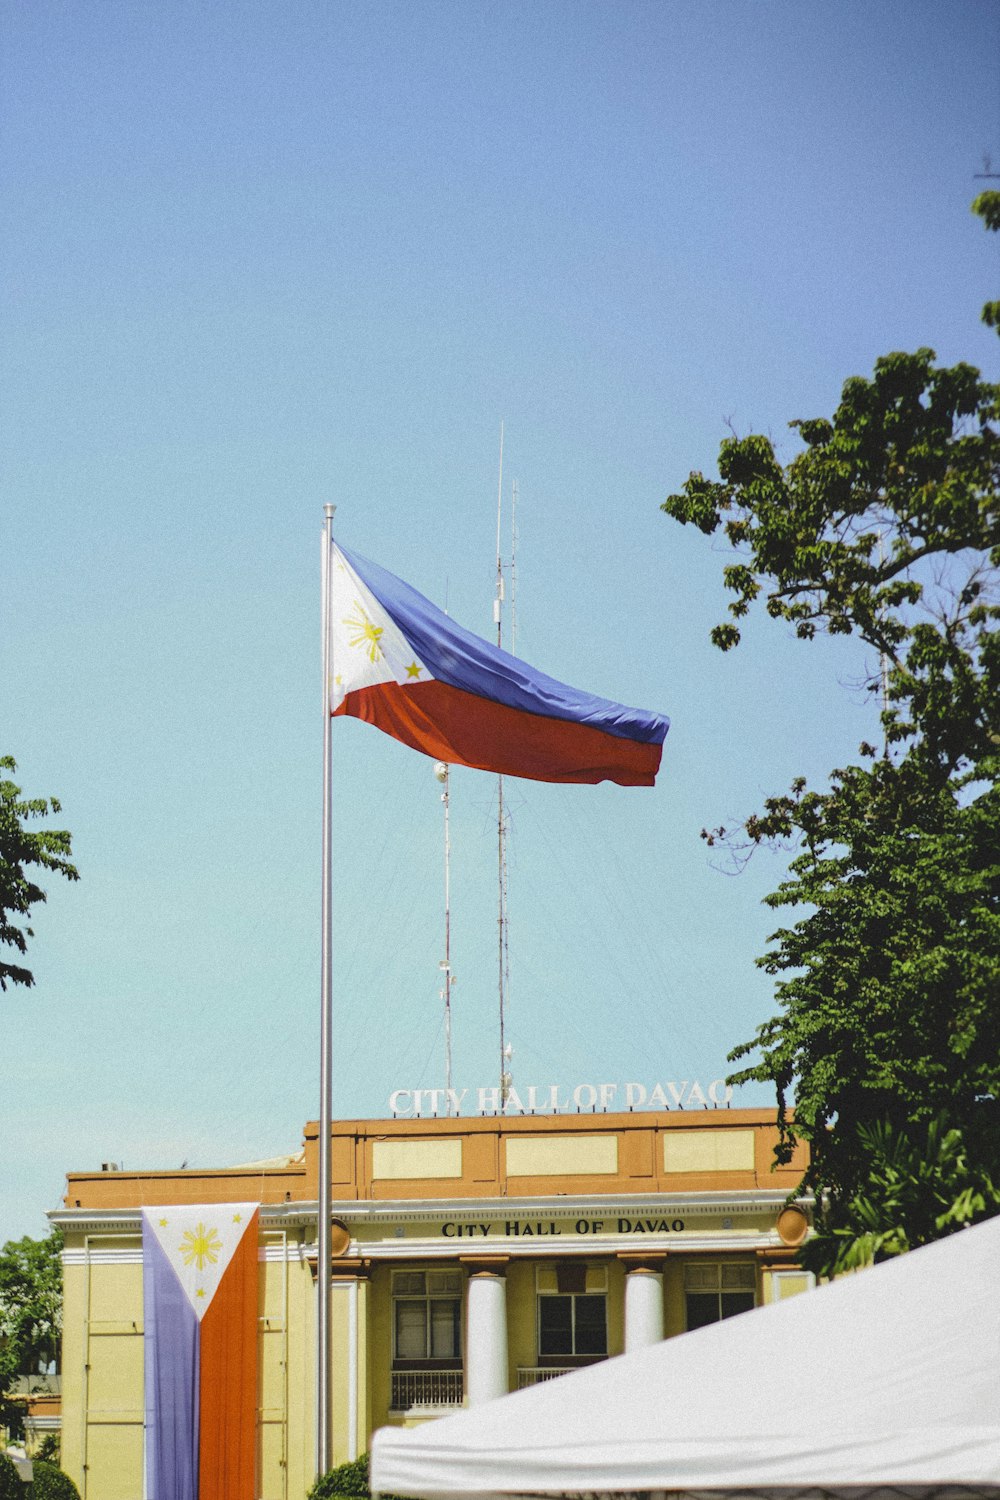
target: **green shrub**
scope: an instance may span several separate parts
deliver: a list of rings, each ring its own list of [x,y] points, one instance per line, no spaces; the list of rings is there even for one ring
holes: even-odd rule
[[[309,1500],[330,1500],[330,1497],[354,1497],[354,1500],[367,1500],[370,1495],[369,1486],[369,1462],[367,1453],[352,1462],[343,1464],[329,1471],[318,1479],[310,1493]]]
[[[371,1500],[369,1481],[369,1456],[366,1452],[357,1460],[343,1464],[329,1471],[318,1479],[309,1494],[308,1500],[342,1500]],[[380,1500],[406,1500],[406,1497],[383,1495]]]
[[[80,1500],[80,1494],[73,1480],[53,1463],[42,1459],[35,1459],[33,1465],[33,1500]]]
[[[13,1462],[4,1454],[0,1453],[0,1500],[23,1500],[26,1488]]]

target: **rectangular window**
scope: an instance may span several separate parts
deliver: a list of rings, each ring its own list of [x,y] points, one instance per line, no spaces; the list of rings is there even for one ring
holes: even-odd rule
[[[462,1273],[457,1271],[429,1272],[393,1272],[392,1289],[394,1344],[394,1362],[400,1365],[446,1361],[453,1364],[461,1360],[461,1339]]]
[[[539,1358],[582,1355],[601,1356],[607,1353],[606,1299],[604,1295],[565,1295],[554,1294],[539,1296],[538,1303]]]
[[[694,1263],[686,1265],[684,1274],[687,1330],[690,1331],[752,1309],[756,1304],[756,1270],[754,1264],[745,1262],[723,1263]]]
[[[540,1298],[538,1307],[539,1351],[541,1356],[555,1356],[573,1353],[573,1332],[572,1297],[554,1295]]]
[[[582,1262],[563,1266],[538,1268],[536,1275],[537,1299],[538,1355],[540,1363],[552,1359],[580,1361],[607,1356],[607,1275],[605,1267],[588,1267]]]
[[[573,1296],[574,1326],[574,1344],[573,1353],[581,1355],[607,1355],[607,1330],[606,1299],[604,1295]]]

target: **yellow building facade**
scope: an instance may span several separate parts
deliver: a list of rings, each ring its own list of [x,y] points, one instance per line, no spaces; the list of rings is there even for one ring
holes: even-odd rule
[[[787,1203],[805,1168],[804,1156],[774,1170],[775,1122],[767,1111],[718,1109],[706,1111],[337,1122],[332,1131],[333,1219],[333,1432],[337,1463],[363,1454],[378,1426],[420,1422],[807,1288],[808,1278],[795,1265],[794,1250],[809,1230],[806,1210]],[[215,1171],[70,1173],[64,1207],[50,1215],[65,1231],[62,1462],[86,1500],[141,1500],[143,1493],[143,1307],[141,1210],[151,1206],[259,1201],[258,1494],[262,1500],[303,1500],[314,1478],[315,1435],[318,1129],[313,1123],[298,1156]]]

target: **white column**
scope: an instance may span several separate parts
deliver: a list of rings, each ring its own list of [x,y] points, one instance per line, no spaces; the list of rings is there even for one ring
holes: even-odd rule
[[[347,1415],[348,1433],[348,1462],[354,1462],[358,1456],[358,1316],[359,1290],[358,1281],[355,1277],[350,1283],[351,1288],[348,1315],[348,1411]]]
[[[467,1405],[473,1406],[505,1394],[508,1390],[508,1369],[506,1283],[502,1270],[479,1271],[470,1267],[467,1300],[467,1334],[466,1385]]]
[[[630,1352],[662,1340],[664,1335],[663,1290],[662,1274],[656,1269],[636,1267],[627,1271],[625,1286],[625,1353]]]

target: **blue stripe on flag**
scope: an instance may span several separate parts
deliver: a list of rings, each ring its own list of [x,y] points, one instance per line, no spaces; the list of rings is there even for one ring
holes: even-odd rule
[[[341,547],[344,557],[404,634],[418,657],[436,679],[457,688],[536,715],[582,723],[616,736],[652,744],[663,744],[670,722],[665,715],[627,707],[560,683],[459,626],[411,586],[373,562]]]

